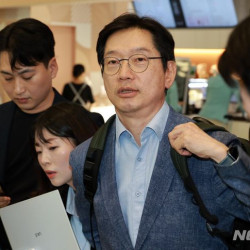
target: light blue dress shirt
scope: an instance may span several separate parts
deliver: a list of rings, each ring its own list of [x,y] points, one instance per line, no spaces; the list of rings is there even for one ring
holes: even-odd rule
[[[82,225],[77,214],[75,204],[75,193],[73,189],[74,188],[69,187],[67,198],[66,211],[71,215],[70,222],[74,233],[77,240],[79,246],[81,250],[90,250],[90,245],[88,241],[86,239],[82,231]]]
[[[135,246],[137,235],[144,206],[150,181],[154,167],[157,155],[159,144],[161,140],[168,116],[169,112],[169,106],[165,101],[163,106],[155,116],[143,130],[140,137],[141,145],[139,147],[133,136],[122,124],[118,117],[116,120],[116,142],[115,155],[116,177],[117,182],[119,199],[124,219],[128,229],[133,246]]]

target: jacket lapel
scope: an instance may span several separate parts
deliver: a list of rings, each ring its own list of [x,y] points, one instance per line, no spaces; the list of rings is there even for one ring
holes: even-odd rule
[[[107,212],[113,227],[116,229],[117,239],[124,245],[124,249],[133,249],[129,234],[124,220],[119,201],[117,186],[116,182],[115,165],[115,125],[112,125],[106,144],[101,166],[101,186],[104,203]]]
[[[176,117],[180,116],[170,108],[170,112],[159,148],[155,165],[152,175],[144,207],[140,225],[136,243],[135,249],[140,249],[142,246],[153,224],[157,217],[166,198],[173,179],[176,173],[176,171],[173,165],[170,154],[170,146],[168,138],[168,134],[177,124],[177,120],[179,124],[181,119]]]

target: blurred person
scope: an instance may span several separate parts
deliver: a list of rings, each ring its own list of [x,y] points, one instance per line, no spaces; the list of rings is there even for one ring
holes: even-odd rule
[[[70,158],[70,164],[73,169],[73,177],[76,190],[76,205],[86,238],[98,249],[111,250],[128,249],[227,249],[225,243],[216,237],[210,235],[196,205],[192,201],[192,195],[185,188],[171,159],[170,152],[170,141],[174,145],[179,134],[169,135],[174,128],[180,124],[187,124],[192,120],[172,110],[165,100],[165,89],[170,88],[175,78],[176,70],[174,51],[174,41],[171,34],[161,24],[150,18],[138,16],[134,14],[125,14],[118,17],[104,27],[99,34],[96,50],[104,82],[106,92],[110,101],[115,105],[116,115],[115,120],[108,133],[98,177],[98,184],[93,203],[95,213],[91,218],[89,214],[90,205],[84,195],[83,174],[83,165],[91,139],[77,146],[72,152]],[[203,160],[198,157],[189,157],[188,161],[191,174],[204,201],[219,218],[218,227],[222,230],[231,229],[235,216],[240,216],[245,219],[249,218],[250,204],[249,205],[250,191],[244,187],[250,184],[250,177],[242,174],[239,178],[233,170],[242,168],[241,161],[235,161],[232,169],[224,166],[221,162],[226,155],[229,147],[238,145],[237,138],[229,133],[219,131],[211,134],[222,150],[210,152],[209,159]],[[231,177],[224,178],[224,171],[231,173]],[[92,224],[94,242],[92,241],[90,219]]]
[[[250,116],[250,61],[249,57],[250,49],[249,41],[250,37],[250,17],[248,17],[243,20],[234,28],[229,37],[225,50],[219,60],[218,67],[220,73],[225,80],[229,86],[235,87],[235,80],[239,82],[240,92],[243,104],[244,110],[248,113],[248,120]]]
[[[72,74],[73,78],[72,82],[66,83],[63,90],[62,95],[67,99],[72,102],[80,104],[89,110],[90,110],[91,106],[94,102],[94,98],[92,93],[91,88],[88,84],[84,82],[85,74],[85,67],[81,64],[75,64],[73,68]]]
[[[181,113],[182,109],[183,108],[179,105],[179,101],[178,90],[177,83],[175,80],[172,85],[166,92],[167,92],[165,98],[167,103],[177,112]]]
[[[71,151],[78,145],[92,136],[98,128],[94,123],[86,114],[83,110],[80,105],[71,103],[62,103],[51,107],[39,116],[34,127],[35,135],[35,148],[39,164],[49,179],[53,186],[58,187],[68,183],[69,187],[67,198],[66,209],[70,217],[71,224],[81,250],[86,250],[90,249],[90,246],[82,232],[82,227],[75,208],[75,189],[73,184],[72,169],[69,163],[69,156]]]
[[[234,88],[227,85],[227,84],[219,73],[215,67],[217,65],[212,65],[210,71],[212,74],[208,81],[208,85],[206,91],[206,100],[199,113],[199,115],[210,120],[215,124],[220,126],[227,127],[228,120],[225,116],[228,114],[229,106],[233,97],[237,100],[237,106],[240,107],[240,97],[239,88],[236,83]]]
[[[201,64],[197,64],[196,68],[196,72],[197,78],[202,78],[207,79],[209,77],[208,70],[208,65],[205,63],[199,63]]]

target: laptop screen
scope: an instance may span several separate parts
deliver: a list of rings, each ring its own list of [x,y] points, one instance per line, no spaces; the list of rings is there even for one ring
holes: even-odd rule
[[[0,216],[10,243],[12,249],[25,250],[79,250],[79,248],[62,201],[58,190],[50,192],[12,205],[0,209]]]

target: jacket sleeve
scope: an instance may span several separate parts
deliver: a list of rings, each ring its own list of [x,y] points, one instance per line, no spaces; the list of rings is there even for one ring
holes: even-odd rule
[[[217,170],[219,175],[226,184],[231,188],[232,188],[236,196],[241,202],[250,207],[250,156],[239,146],[237,146],[239,154],[238,158],[232,165],[228,166],[221,166],[217,164],[215,166]]]
[[[75,202],[77,211],[80,221],[82,224],[82,229],[84,234],[86,238],[90,243],[93,247],[92,236],[91,238],[90,216],[90,204],[84,195],[84,189],[83,176],[84,164],[87,152],[91,139],[91,138],[79,145],[71,152],[70,159],[70,166],[72,166],[73,176],[73,180],[74,186],[76,190]],[[97,249],[101,249],[100,244],[99,235],[97,229],[96,220],[94,214],[92,214],[91,218],[93,225],[93,232],[95,240],[95,244]]]

